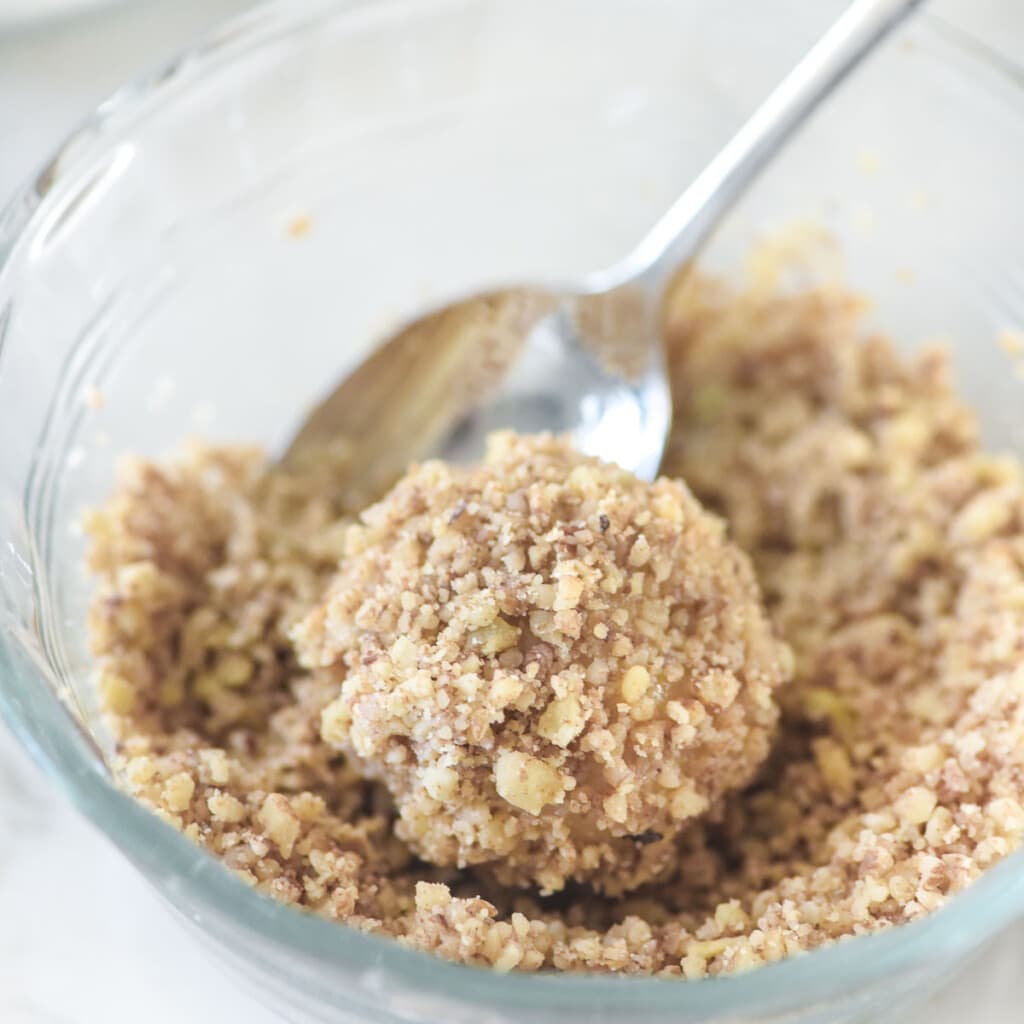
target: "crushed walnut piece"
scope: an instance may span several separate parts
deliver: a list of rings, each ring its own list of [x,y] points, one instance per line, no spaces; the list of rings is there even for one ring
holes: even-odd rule
[[[1024,827],[1024,482],[1019,462],[980,452],[971,414],[955,396],[942,354],[926,351],[910,360],[861,325],[862,301],[835,287],[782,294],[761,282],[747,292],[690,272],[668,298],[666,330],[676,411],[666,469],[728,523],[731,537],[752,559],[772,625],[792,651],[792,681],[774,691],[782,713],[773,753],[750,786],[722,797],[677,836],[671,876],[616,897],[579,885],[547,898],[467,868],[426,866],[399,836],[392,798],[321,735],[321,713],[340,696],[337,677],[299,665],[289,633],[318,606],[340,566],[353,511],[343,499],[343,464],[282,471],[253,451],[199,447],[164,463],[133,462],[111,502],[90,517],[91,563],[99,582],[90,620],[101,694],[118,736],[119,772],[127,789],[249,884],[279,900],[449,958],[504,970],[590,970],[697,978],[741,970],[929,914],[1019,845]],[[570,749],[588,722],[567,691],[552,698],[532,724],[546,751]],[[554,789],[521,786],[530,764],[504,755],[494,780],[528,812]],[[629,709],[659,684],[640,659],[613,682]],[[496,619],[481,625],[480,648],[495,660],[522,641]],[[461,784],[439,762],[422,784],[441,805]],[[616,535],[613,513],[597,510],[591,533]],[[594,623],[593,637],[614,645],[613,623]],[[636,835],[637,846],[658,844],[655,830]],[[729,680],[709,678],[708,685],[725,696]],[[453,506],[453,525],[471,512]]]
[[[323,711],[322,738],[351,756],[362,775],[385,782],[397,805],[396,834],[424,859],[437,865],[481,866],[506,885],[536,885],[547,894],[579,880],[607,893],[629,890],[672,870],[678,832],[725,793],[748,783],[767,755],[777,714],[771,691],[782,681],[785,655],[766,618],[748,558],[726,539],[722,521],[703,510],[682,483],[665,479],[647,485],[622,470],[576,454],[565,440],[494,434],[483,464],[466,470],[433,461],[411,471],[349,531],[340,571],[315,609],[291,632],[301,663],[341,692]]]

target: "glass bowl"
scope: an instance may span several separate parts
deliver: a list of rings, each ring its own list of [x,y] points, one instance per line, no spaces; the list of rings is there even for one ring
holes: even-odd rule
[[[879,1017],[925,995],[1024,908],[1024,864],[1012,856],[940,912],[920,923],[836,946],[744,975],[698,982],[606,977],[499,975],[436,960],[269,902],[116,789],[107,770],[109,747],[89,684],[78,512],[107,493],[120,452],[165,453],[189,433],[279,446],[307,407],[391,324],[424,304],[491,284],[593,269],[623,253],[824,25],[833,4],[734,3],[727,17],[713,0],[300,0],[259,8],[103,105],[0,218],[0,710],[39,764],[252,989],[291,1020],[428,1022],[585,1021],[843,1021]],[[758,234],[800,219],[822,224],[840,241],[849,279],[874,297],[877,321],[908,344],[948,338],[965,395],[980,411],[988,444],[1024,452],[1024,392],[1011,357],[993,342],[998,329],[1024,323],[1024,238],[1015,204],[1024,157],[1024,96],[1019,81],[962,44],[939,20],[923,17],[890,43],[827,104],[724,226],[707,253],[709,262],[731,266]]]

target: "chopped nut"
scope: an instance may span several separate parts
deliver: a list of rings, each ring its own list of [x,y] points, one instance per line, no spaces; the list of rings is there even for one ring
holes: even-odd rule
[[[973,497],[957,515],[950,526],[950,535],[955,544],[976,544],[999,532],[1009,523],[1014,512],[1015,501],[1019,502],[1019,498],[1015,491],[1000,488],[983,492]]]
[[[136,696],[132,684],[122,677],[111,673],[106,673],[100,676],[98,687],[102,698],[108,708],[116,714],[127,715],[135,708]]]
[[[169,777],[163,787],[163,800],[168,809],[174,812],[182,812],[188,809],[195,790],[195,783],[191,776],[184,772]]]
[[[284,858],[289,858],[301,831],[300,821],[285,797],[280,794],[270,794],[265,799],[258,815],[258,820],[266,831],[267,835],[276,845]]]
[[[915,786],[907,790],[896,802],[895,807],[897,812],[908,824],[918,825],[926,823],[936,806],[937,800],[936,794],[932,791],[923,787]]]
[[[848,798],[855,792],[855,777],[853,769],[845,749],[830,738],[819,738],[814,741],[812,745],[816,762],[826,783],[841,797]]]
[[[651,681],[650,675],[647,669],[642,666],[633,666],[626,671],[621,686],[623,698],[627,703],[634,704],[646,694]]]
[[[575,609],[579,604],[584,588],[583,580],[575,576],[564,575],[558,580],[554,609],[558,611]]]
[[[421,881],[416,883],[415,892],[416,907],[421,912],[432,912],[448,906],[452,901],[451,893],[447,885],[439,883],[430,883]]]
[[[486,655],[493,655],[507,650],[516,645],[520,634],[520,630],[500,617],[491,624],[475,631],[470,636],[470,642]]]
[[[690,789],[681,786],[675,793],[671,801],[671,814],[678,819],[685,819],[698,816],[708,809],[709,803],[706,797]]]
[[[245,819],[245,807],[236,797],[227,793],[214,793],[207,797],[207,805],[211,815],[215,821],[231,824],[237,824]]]
[[[582,731],[585,724],[585,715],[578,698],[568,697],[552,701],[538,720],[538,734],[561,747],[567,747]]]
[[[512,751],[502,751],[498,756],[495,766],[495,782],[498,793],[507,802],[536,816],[546,805],[560,801],[565,791],[564,779],[558,771],[540,759]]]
[[[426,790],[432,798],[439,800],[450,800],[455,796],[458,786],[458,774],[453,768],[441,766],[433,766],[424,772],[423,783]]]
[[[250,680],[253,674],[254,667],[250,659],[239,653],[232,652],[221,656],[219,660],[214,674],[217,680],[224,685],[230,687],[242,686]]]

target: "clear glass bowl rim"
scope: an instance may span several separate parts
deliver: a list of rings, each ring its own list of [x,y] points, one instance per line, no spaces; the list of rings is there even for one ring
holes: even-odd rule
[[[406,991],[460,1000],[464,1005],[508,1010],[638,1012],[645,1014],[718,1013],[754,1008],[789,992],[794,1009],[835,993],[837,978],[847,991],[869,986],[873,980],[984,941],[1024,911],[1024,850],[994,867],[940,911],[908,925],[850,939],[743,974],[681,983],[676,979],[587,975],[575,973],[503,974],[452,963],[293,909],[251,890],[202,850],[117,788],[101,768],[93,744],[71,723],[70,714],[50,687],[37,681],[30,696],[20,678],[12,637],[0,632],[0,714],[29,754],[80,812],[106,835],[147,877],[184,880],[194,903],[329,974],[344,965],[347,971],[389,975]],[[36,175],[0,211],[0,300],[12,292],[12,270],[19,244],[73,192],[113,123],[128,124],[172,98],[175,85],[196,81],[270,39],[292,32],[329,14],[355,17],[360,11],[380,15],[405,0],[273,0],[231,20],[153,72],[137,78],[107,99],[70,135]],[[1024,118],[1024,75],[970,36],[952,42],[967,63],[999,76],[1017,92]],[[942,29],[946,43],[952,34],[941,18],[919,13],[920,22]]]

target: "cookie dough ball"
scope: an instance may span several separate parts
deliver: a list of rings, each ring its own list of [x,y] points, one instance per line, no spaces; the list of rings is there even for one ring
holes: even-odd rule
[[[334,677],[340,692],[322,715],[322,738],[352,756],[366,776],[384,781],[396,800],[398,834],[418,855],[435,864],[484,867],[502,883],[558,891],[570,880],[584,881],[607,893],[621,893],[667,872],[675,860],[674,836],[722,795],[747,783],[766,756],[777,713],[771,693],[783,678],[787,650],[773,637],[747,557],[726,538],[722,521],[702,509],[682,483],[664,478],[650,485],[613,466],[579,455],[561,439],[495,434],[483,465],[461,469],[436,461],[412,469],[348,536],[347,552],[324,600],[296,629],[293,638],[303,664]]]

